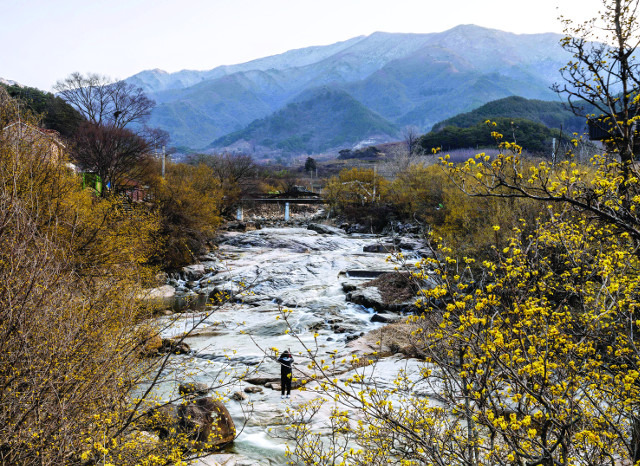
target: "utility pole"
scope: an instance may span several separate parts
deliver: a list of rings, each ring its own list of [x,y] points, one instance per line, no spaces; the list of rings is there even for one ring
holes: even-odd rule
[[[162,177],[164,180],[165,176],[165,160],[166,158],[165,147],[163,144],[162,149]]]
[[[376,198],[376,181],[377,169],[377,165],[374,165],[373,182],[373,202],[375,202]]]

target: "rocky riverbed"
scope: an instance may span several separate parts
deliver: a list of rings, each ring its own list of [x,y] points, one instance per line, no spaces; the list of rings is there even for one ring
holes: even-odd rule
[[[423,253],[418,237],[393,238],[362,234],[347,234],[338,228],[313,224],[306,227],[264,228],[250,231],[225,233],[220,239],[218,251],[169,281],[161,295],[179,301],[182,313],[162,317],[166,324],[162,337],[168,338],[178,336],[200,321],[198,328],[186,339],[192,353],[172,356],[177,367],[167,378],[160,395],[166,397],[176,393],[176,380],[204,383],[225,398],[225,404],[241,433],[230,451],[199,460],[201,465],[284,464],[284,442],[276,437],[280,428],[288,423],[287,410],[316,396],[312,391],[293,391],[290,399],[281,400],[279,389],[279,366],[274,360],[274,350],[291,349],[298,369],[294,369],[294,377],[303,378],[310,353],[322,358],[333,352],[337,362],[371,350],[363,336],[401,318],[410,309],[411,301],[390,306],[375,288],[362,285],[383,272],[394,272],[395,264],[387,260],[390,251],[401,251],[414,260]],[[380,386],[391,385],[398,369],[403,366],[409,372],[418,370],[419,362],[385,348],[388,356],[380,360],[372,376]],[[343,380],[350,375],[351,365],[339,362],[331,369]],[[317,416],[315,428],[322,431],[329,412]],[[214,303],[224,295],[229,300],[223,304]]]

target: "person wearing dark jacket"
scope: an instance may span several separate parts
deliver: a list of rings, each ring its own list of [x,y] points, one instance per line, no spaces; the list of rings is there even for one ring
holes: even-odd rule
[[[286,397],[289,398],[290,396],[292,377],[292,366],[294,360],[289,350],[285,350],[282,354],[277,360],[281,366],[281,398],[285,398],[285,387],[286,389]]]

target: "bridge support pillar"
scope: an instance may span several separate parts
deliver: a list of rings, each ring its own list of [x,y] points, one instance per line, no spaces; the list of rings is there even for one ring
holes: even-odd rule
[[[243,221],[243,208],[244,207],[240,206],[237,208],[236,219],[238,221]]]
[[[290,219],[290,206],[289,202],[286,202],[285,205],[285,221],[289,221]]]

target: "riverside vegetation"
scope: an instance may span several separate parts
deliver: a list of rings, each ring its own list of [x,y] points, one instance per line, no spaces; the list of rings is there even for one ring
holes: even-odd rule
[[[636,163],[635,126],[639,101],[637,68],[631,58],[637,36],[636,0],[603,0],[603,15],[583,25],[567,24],[569,36],[562,43],[576,58],[563,72],[571,86],[559,90],[588,102],[611,132],[604,154],[583,165],[569,155],[561,162],[523,160],[521,146],[486,121],[499,150],[496,155],[480,154],[459,165],[442,156],[437,167],[411,163],[391,182],[372,171],[355,169],[328,181],[325,193],[334,208],[372,218],[391,206],[394,212],[432,226],[432,256],[406,266],[418,284],[435,283],[419,290],[417,301],[422,310],[402,325],[421,359],[418,374],[399,371],[393,385],[378,386],[375,375],[383,347],[351,362],[355,372],[343,381],[331,376],[332,355],[309,358],[308,368],[322,380],[315,385],[299,379],[302,389],[310,385],[320,395],[290,413],[287,434],[291,461],[296,464],[499,465],[610,465],[640,463],[640,353],[637,346],[640,279],[638,259],[640,191]],[[0,356],[0,457],[5,464],[180,464],[208,447],[184,432],[158,439],[150,436],[148,383],[159,380],[170,359],[142,357],[160,331],[149,307],[139,299],[141,287],[153,285],[160,264],[183,264],[214,232],[225,203],[224,187],[215,180],[215,164],[171,165],[164,180],[145,171],[154,201],[126,210],[118,196],[94,197],[62,163],[54,163],[44,141],[16,138],[4,131],[0,137],[0,330],[4,348]],[[37,125],[37,118],[20,110],[0,89],[0,121],[3,127],[17,119]],[[312,430],[310,421],[330,399],[332,418],[323,435]],[[612,32],[614,48],[590,46],[586,40],[595,29]],[[280,317],[287,323],[289,311],[283,310]]]
[[[419,374],[399,370],[394,385],[380,386],[375,383],[376,350],[363,361],[367,367],[345,380],[328,378],[315,388],[322,396],[293,413],[290,439],[293,462],[302,464],[493,465],[597,465],[640,464],[640,381],[638,345],[639,239],[637,149],[635,126],[640,98],[637,63],[632,59],[638,39],[637,1],[604,0],[600,15],[580,25],[566,20],[567,36],[561,44],[575,56],[562,72],[567,84],[555,89],[570,96],[575,109],[579,101],[595,109],[592,122],[609,133],[603,155],[594,156],[589,164],[580,164],[570,152],[562,162],[528,162],[522,158],[522,146],[497,130],[496,122],[485,122],[500,150],[495,156],[481,153],[463,163],[453,163],[447,155],[439,159],[450,180],[475,200],[533,201],[540,207],[536,215],[513,222],[488,257],[463,256],[433,235],[434,256],[406,266],[418,282],[437,280],[435,286],[422,288],[417,301],[425,311],[407,319],[413,344],[424,354]],[[325,400],[330,400],[333,417],[330,431],[342,434],[326,440],[307,426]],[[324,370],[334,363],[330,357],[310,362],[309,369]],[[494,233],[503,235],[504,225],[494,224]],[[599,33],[602,44],[588,43]]]
[[[172,366],[168,357],[147,357],[161,347],[160,328],[152,318],[154,307],[142,299],[141,287],[155,285],[158,261],[178,261],[193,234],[208,234],[201,222],[210,230],[218,224],[221,194],[209,180],[201,181],[209,174],[205,166],[170,166],[166,179],[155,184],[153,204],[128,205],[115,194],[97,198],[91,190],[83,190],[78,176],[66,165],[64,155],[52,149],[51,136],[35,129],[40,121],[0,89],[0,127],[19,121],[32,130],[14,131],[10,127],[0,134],[0,334],[3,344],[0,360],[0,462],[4,464],[85,464],[180,464],[185,455],[191,456],[213,445],[215,434],[205,443],[189,432],[168,424],[162,440],[153,435],[155,417],[149,416],[158,405],[150,395],[150,390]],[[169,243],[177,256],[165,256],[163,251]],[[171,397],[177,403],[187,399],[184,393]],[[178,233],[170,228],[179,223],[182,227]]]

